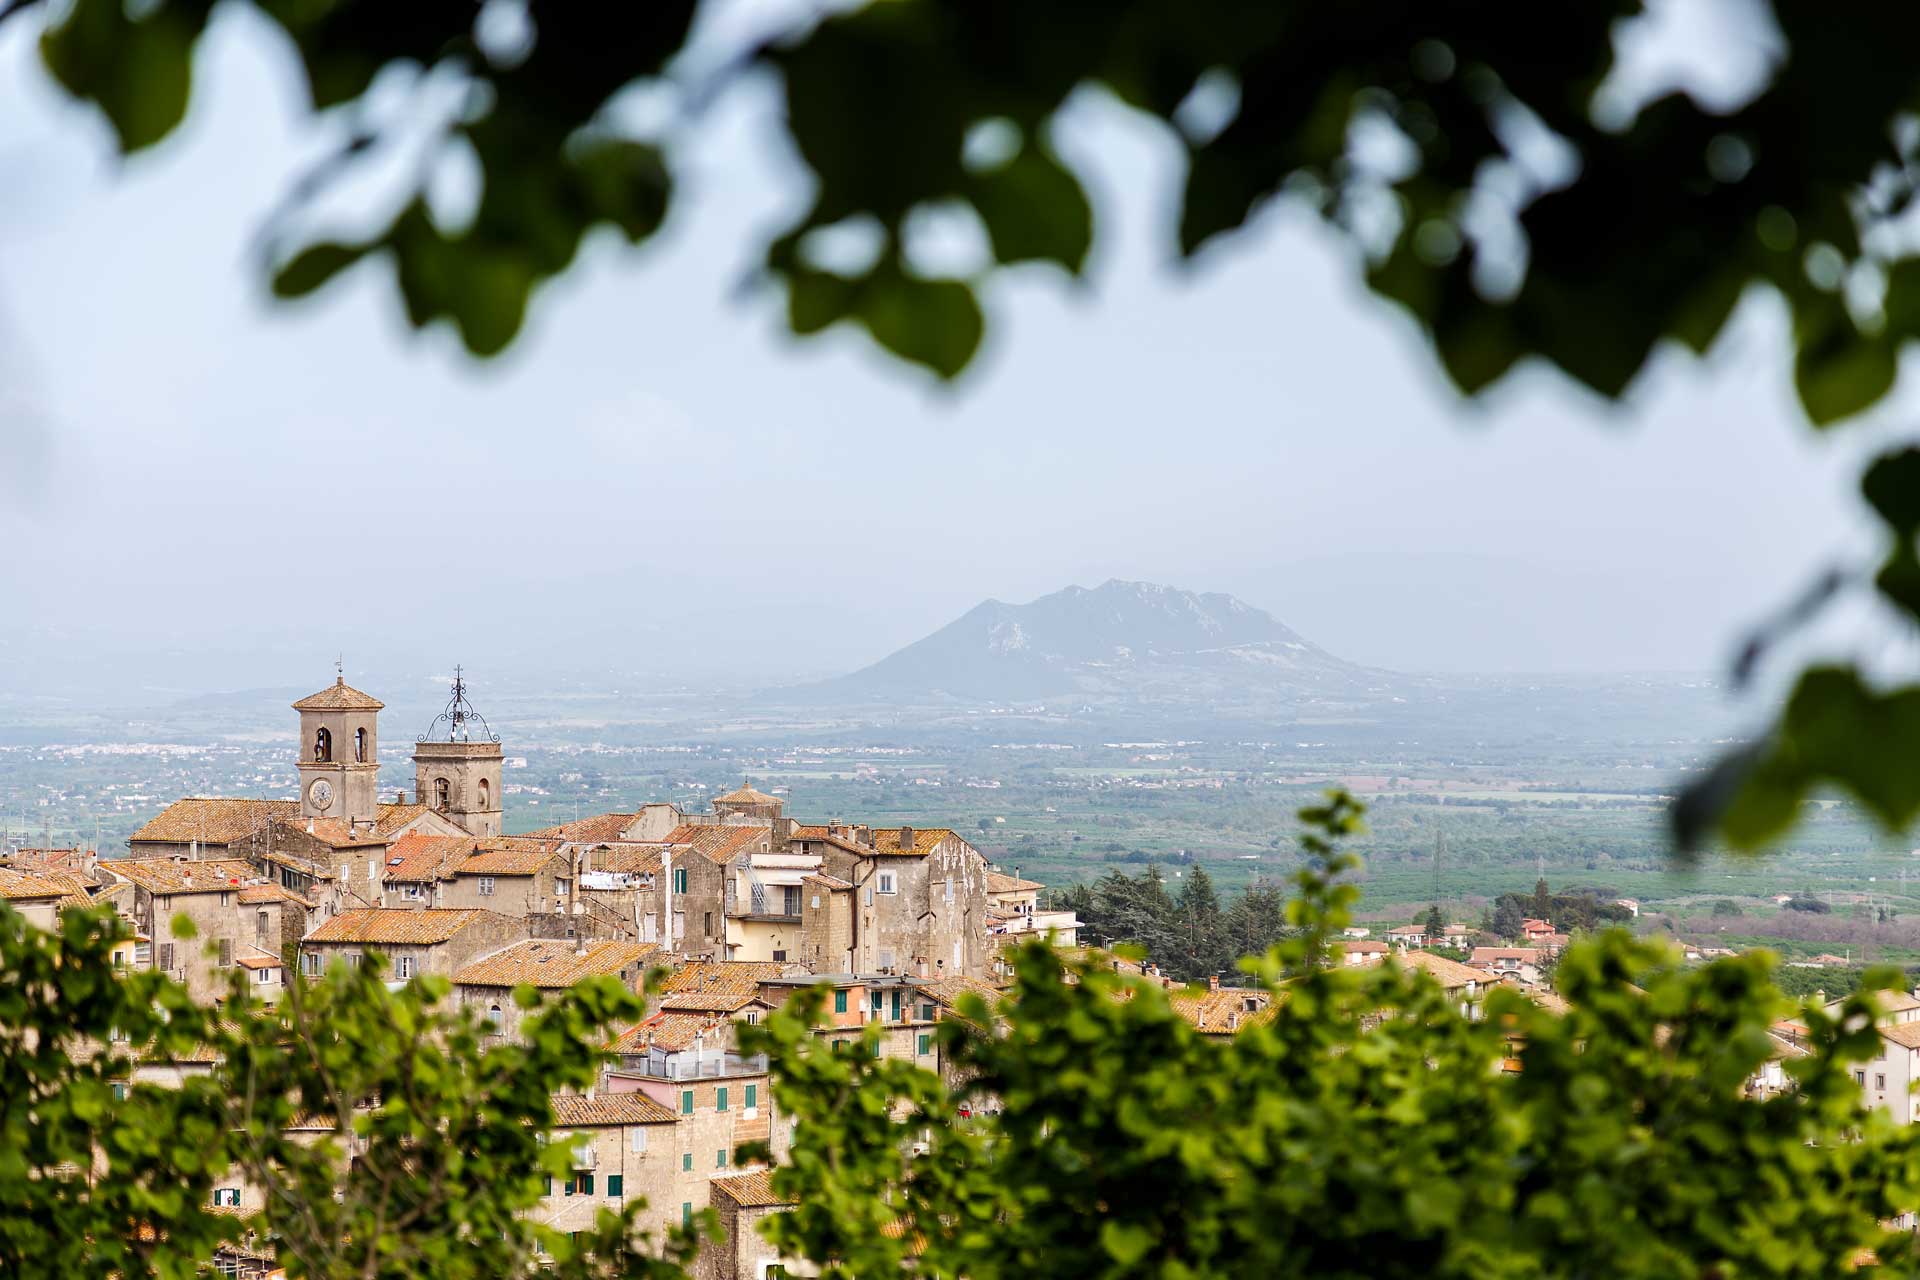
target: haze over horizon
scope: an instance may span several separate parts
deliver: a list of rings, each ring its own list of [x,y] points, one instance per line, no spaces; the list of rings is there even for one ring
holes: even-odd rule
[[[222,10],[199,66],[195,106],[182,135],[116,171],[100,124],[62,99],[35,65],[27,23],[0,30],[0,148],[16,187],[0,210],[0,534],[14,550],[0,561],[0,692],[314,685],[343,651],[351,670],[469,666],[632,671],[735,685],[836,675],[872,663],[992,598],[1014,603],[1118,577],[1240,597],[1346,661],[1409,672],[1720,671],[1740,634],[1862,534],[1849,468],[1876,433],[1818,438],[1801,426],[1783,375],[1781,314],[1753,306],[1709,361],[1667,360],[1616,410],[1531,370],[1476,407],[1446,389],[1414,330],[1361,294],[1340,248],[1301,216],[1276,208],[1242,239],[1180,272],[1149,250],[1178,162],[1174,147],[1114,105],[1086,98],[1060,144],[1093,175],[1106,223],[1085,291],[1037,270],[998,290],[986,358],[950,392],[886,361],[849,333],[797,345],[782,336],[768,295],[737,296],[764,227],[804,194],[770,139],[768,94],[727,102],[686,145],[696,174],[659,245],[636,253],[599,238],[574,273],[537,297],[524,339],[498,362],[474,364],[445,333],[408,336],[382,267],[363,268],[311,307],[265,303],[252,256],[263,218],[325,139],[293,136],[291,55],[242,15]],[[962,252],[965,235],[934,227],[945,252]]]

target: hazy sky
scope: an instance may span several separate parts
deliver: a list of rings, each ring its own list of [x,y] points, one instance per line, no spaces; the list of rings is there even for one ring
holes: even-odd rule
[[[366,662],[615,664],[752,678],[837,670],[875,659],[990,596],[1015,601],[1116,576],[1236,593],[1344,657],[1403,669],[1562,670],[1719,667],[1740,627],[1775,605],[1859,531],[1847,462],[1858,440],[1820,441],[1800,425],[1786,378],[1781,314],[1754,306],[1709,363],[1668,359],[1622,407],[1603,406],[1546,372],[1517,377],[1484,405],[1462,406],[1445,386],[1411,326],[1363,294],[1347,249],[1299,215],[1279,210],[1190,270],[1169,263],[1176,149],[1148,126],[1092,99],[1075,112],[1062,145],[1088,171],[1104,224],[1087,286],[1038,270],[996,287],[988,354],[954,390],[882,360],[852,333],[798,344],[782,335],[777,297],[737,291],[765,231],[806,194],[769,128],[771,97],[742,94],[697,137],[671,230],[640,252],[597,239],[572,275],[537,298],[527,333],[506,358],[479,366],[445,333],[409,333],[383,266],[364,267],[310,306],[267,304],[251,252],[260,220],[322,140],[297,131],[290,54],[244,15],[224,9],[198,62],[195,108],[183,133],[128,165],[114,160],[102,126],[59,96],[38,70],[27,22],[0,27],[0,592],[6,619],[0,686],[60,678],[99,661],[119,679],[177,688],[208,680],[313,684],[339,649]]]

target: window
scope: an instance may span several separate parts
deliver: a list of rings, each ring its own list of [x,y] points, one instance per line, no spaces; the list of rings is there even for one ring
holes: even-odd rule
[[[367,730],[363,727],[355,730],[355,758],[357,763],[365,763],[367,759]]]
[[[890,1018],[895,1021],[899,1021],[902,1016],[902,991],[897,988],[891,992],[890,1007]]]
[[[126,967],[126,956],[125,951],[117,950],[113,953],[112,960],[114,969],[121,969]]]
[[[895,952],[889,948],[880,948],[877,953],[878,966],[883,972],[892,970],[895,966]]]
[[[676,894],[684,894],[688,892],[688,872],[686,868],[675,868],[672,875],[672,892]]]
[[[1853,1073],[1857,1082],[1856,1083],[1864,1087],[1865,1083],[1865,1070],[1857,1070]]]
[[[844,1013],[848,1011],[848,992],[844,989],[837,989],[834,993],[834,1009],[836,1013]]]
[[[933,1021],[935,1018],[935,1008],[932,1002],[925,1002],[921,1005],[920,1016],[923,1021]]]
[[[319,976],[322,971],[322,962],[321,957],[317,952],[308,951],[302,955],[303,969],[307,976],[312,977]]]
[[[273,968],[262,968],[256,971],[255,981],[261,985],[267,985],[274,981],[278,970]]]
[[[801,889],[797,886],[785,886],[783,890],[784,907],[783,914],[794,916],[801,915]]]
[[[693,1167],[693,1156],[691,1152],[685,1152],[683,1155],[683,1171],[692,1171]]]
[[[314,752],[314,761],[319,762],[332,762],[332,740],[330,731],[324,727],[317,730],[315,739]]]
[[[443,811],[451,808],[451,791],[449,779],[442,777],[435,779],[434,785],[435,807]]]
[[[567,896],[570,892],[570,881],[568,878],[556,877],[554,881],[554,891],[557,896]]]
[[[477,891],[480,896],[493,896],[495,885],[494,876],[482,876],[478,877]]]
[[[504,1014],[501,1006],[497,1003],[490,1006],[487,1016],[487,1022],[491,1030],[496,1033],[502,1032],[504,1025]]]
[[[233,962],[232,950],[233,946],[231,938],[223,938],[218,940],[217,961],[217,966],[221,968],[231,967]]]
[[[692,1211],[692,1206],[691,1202],[683,1202],[682,1209],[682,1226],[689,1226],[691,1223]]]
[[[1876,1073],[1875,1080],[1875,1088],[1878,1090],[1885,1090],[1886,1086],[1886,1076],[1882,1073]]]
[[[581,1194],[586,1195],[594,1195],[595,1181],[595,1175],[590,1172],[581,1172],[576,1175],[578,1180]]]
[[[681,1115],[691,1115],[694,1111],[694,1090],[682,1090],[681,1099]]]
[[[563,1195],[568,1196],[573,1196],[576,1192],[576,1180],[572,1177],[568,1177],[563,1184]]]
[[[713,917],[712,912],[708,911],[703,913],[703,938],[711,938],[713,935]]]
[[[744,1014],[742,1020],[748,1025],[758,1025],[760,1021],[759,1011],[754,1009],[747,1009]],[[775,952],[775,960],[784,959],[784,952]]]
[[[395,958],[395,965],[394,969],[396,977],[401,980],[411,979],[415,974],[415,958],[410,955],[401,955]]]
[[[922,1033],[917,1037],[917,1050],[918,1054],[924,1056],[930,1054],[932,1038],[930,1034]]]
[[[479,808],[483,811],[489,810],[491,806],[491,790],[489,781],[483,778],[478,783]]]
[[[606,1194],[610,1197],[621,1197],[623,1193],[623,1175],[613,1174],[608,1177],[607,1181]]]
[[[213,1205],[222,1206],[238,1207],[240,1203],[240,1190],[236,1188],[215,1188],[213,1194]]]
[[[226,907],[231,905],[231,891],[222,890],[218,896],[218,905],[221,907]]]
[[[727,1086],[721,1086],[716,1088],[716,1111],[724,1112],[729,1109],[729,1092]]]
[[[872,1012],[877,1016],[882,1010],[884,995],[880,990],[875,990],[870,993],[870,1005]]]
[[[772,952],[772,960],[775,962],[785,962],[788,958],[788,952],[783,949],[777,949]]]
[[[174,943],[163,943],[160,947],[160,959],[159,968],[163,971],[172,971],[174,967]]]
[[[269,912],[263,909],[256,912],[256,941],[264,947],[268,942],[270,925]]]
[[[644,1153],[647,1147],[646,1132],[643,1128],[636,1127],[629,1130],[630,1151],[634,1153]]]
[[[744,1106],[747,1112],[754,1112],[757,1107],[757,1085],[747,1083],[744,1087]]]
[[[716,1157],[715,1168],[724,1169],[727,1167],[727,1152],[723,1149],[716,1151]]]
[[[878,874],[877,881],[878,892],[882,894],[895,894],[897,890],[896,876],[893,872],[883,871]]]
[[[112,1096],[115,1101],[124,1101],[127,1096],[127,1086],[125,1082],[115,1081],[111,1085]]]
[[[545,1195],[550,1197],[553,1192],[553,1178],[551,1174],[545,1175]]]

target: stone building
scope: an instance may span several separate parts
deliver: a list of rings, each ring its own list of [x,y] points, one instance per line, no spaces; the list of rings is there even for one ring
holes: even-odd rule
[[[416,798],[476,837],[489,838],[503,835],[502,771],[504,760],[499,740],[467,699],[463,669],[456,666],[450,702],[414,746]]]
[[[233,970],[255,971],[278,967],[299,941],[308,926],[312,903],[282,886],[262,879],[253,863],[239,859],[193,859],[178,857],[114,861],[102,865],[133,886],[133,928],[150,940],[150,967],[186,985],[191,999],[208,1004],[226,997]],[[181,914],[191,921],[196,935],[189,940],[174,937],[173,921]]]
[[[772,1215],[790,1209],[794,1204],[774,1191],[770,1170],[758,1169],[711,1178],[709,1200],[720,1221],[719,1237],[706,1243],[695,1260],[694,1275],[700,1280],[764,1280],[768,1276],[796,1274],[794,1266],[761,1233],[759,1225]]]
[[[525,938],[524,921],[483,910],[364,908],[340,913],[306,936],[301,945],[303,971],[311,976],[322,973],[335,959],[357,966],[368,953],[382,956],[390,980],[405,980],[425,974],[452,975],[471,960]]]
[[[853,886],[851,973],[896,973],[927,977],[954,975],[983,978],[991,972],[992,959],[987,941],[986,860],[969,842],[948,828],[799,827],[792,830],[790,848],[821,856],[826,874]]]
[[[342,674],[332,686],[291,704],[299,715],[301,751],[298,757],[301,818],[337,819],[350,826],[373,821],[377,811],[377,719],[384,704],[372,696],[346,685]]]

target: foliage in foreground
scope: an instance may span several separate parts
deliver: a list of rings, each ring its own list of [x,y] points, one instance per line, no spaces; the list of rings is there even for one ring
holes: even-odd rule
[[[1612,931],[1568,950],[1557,977],[1572,1010],[1560,1017],[1503,988],[1471,1019],[1432,980],[1394,965],[1357,969],[1332,963],[1332,944],[1355,896],[1337,840],[1358,830],[1360,808],[1340,795],[1311,811],[1288,938],[1248,967],[1277,997],[1235,1036],[1205,1039],[1172,1012],[1161,989],[1032,944],[1017,954],[1017,990],[995,1009],[978,1000],[939,1030],[940,1051],[965,1086],[908,1062],[830,1051],[811,1032],[821,993],[803,996],[742,1038],[773,1056],[777,1107],[799,1123],[776,1185],[798,1204],[767,1228],[784,1252],[843,1277],[919,1272],[978,1280],[1039,1274],[1126,1276],[1826,1276],[1872,1249],[1891,1274],[1915,1274],[1912,1237],[1881,1225],[1920,1204],[1915,1133],[1863,1108],[1849,1065],[1877,1052],[1870,992],[1898,975],[1876,970],[1835,1017],[1804,1008],[1810,1053],[1787,1064],[1794,1090],[1759,1102],[1741,1094],[1772,1048],[1766,1029],[1783,1008],[1760,955],[1681,969],[1666,952]],[[608,981],[584,983],[543,1011],[526,1046],[488,1047],[470,1016],[444,1007],[445,984],[422,980],[390,989],[372,965],[296,988],[284,1010],[197,1010],[165,979],[110,968],[111,918],[71,912],[55,935],[0,908],[0,1270],[10,1276],[188,1277],[224,1235],[273,1232],[292,1276],[433,1279],[525,1274],[666,1280],[690,1274],[689,1236],[647,1242],[611,1210],[577,1243],[522,1217],[567,1157],[541,1140],[551,1121],[547,1091],[591,1082],[605,1023],[636,1015],[639,999]],[[143,1085],[114,1100],[134,1053],[189,1058],[204,1041],[226,1055],[222,1067],[175,1090]],[[209,1191],[240,1176],[268,1189],[260,1220],[242,1223],[208,1212]],[[334,1133],[310,1148],[285,1131],[296,1118],[332,1119]]]
[[[1466,1019],[1433,982],[1392,965],[1357,970],[1326,962],[1353,892],[1333,879],[1351,863],[1316,835],[1320,861],[1302,875],[1292,915],[1302,932],[1252,967],[1283,996],[1236,1037],[1205,1040],[1171,1012],[1161,992],[1094,963],[1065,964],[1038,944],[1020,952],[1018,998],[970,1014],[1004,1021],[996,1035],[945,1028],[941,1048],[973,1084],[953,1092],[912,1064],[819,1052],[794,1012],[773,1017],[759,1035],[783,1063],[776,1098],[799,1121],[790,1166],[775,1178],[801,1205],[770,1228],[788,1253],[830,1260],[830,1276],[885,1276],[912,1258],[926,1274],[980,1278],[1045,1274],[1124,1276],[1831,1276],[1869,1247],[1890,1267],[1907,1268],[1911,1240],[1878,1225],[1920,1202],[1920,1167],[1910,1133],[1862,1110],[1848,1063],[1877,1052],[1868,999],[1855,996],[1836,1019],[1806,1011],[1813,1053],[1789,1066],[1798,1090],[1763,1102],[1742,1098],[1742,1086],[1766,1058],[1779,999],[1758,956],[1690,969],[1616,931],[1571,949],[1558,974],[1573,1011],[1562,1019],[1504,988],[1488,998],[1486,1019]],[[1328,834],[1351,831],[1358,812],[1342,798],[1306,816]],[[1503,1075],[1493,1065],[1517,1052],[1524,1069]],[[928,1155],[905,1155],[907,1137],[923,1138]],[[998,1114],[961,1118],[964,1103]]]

